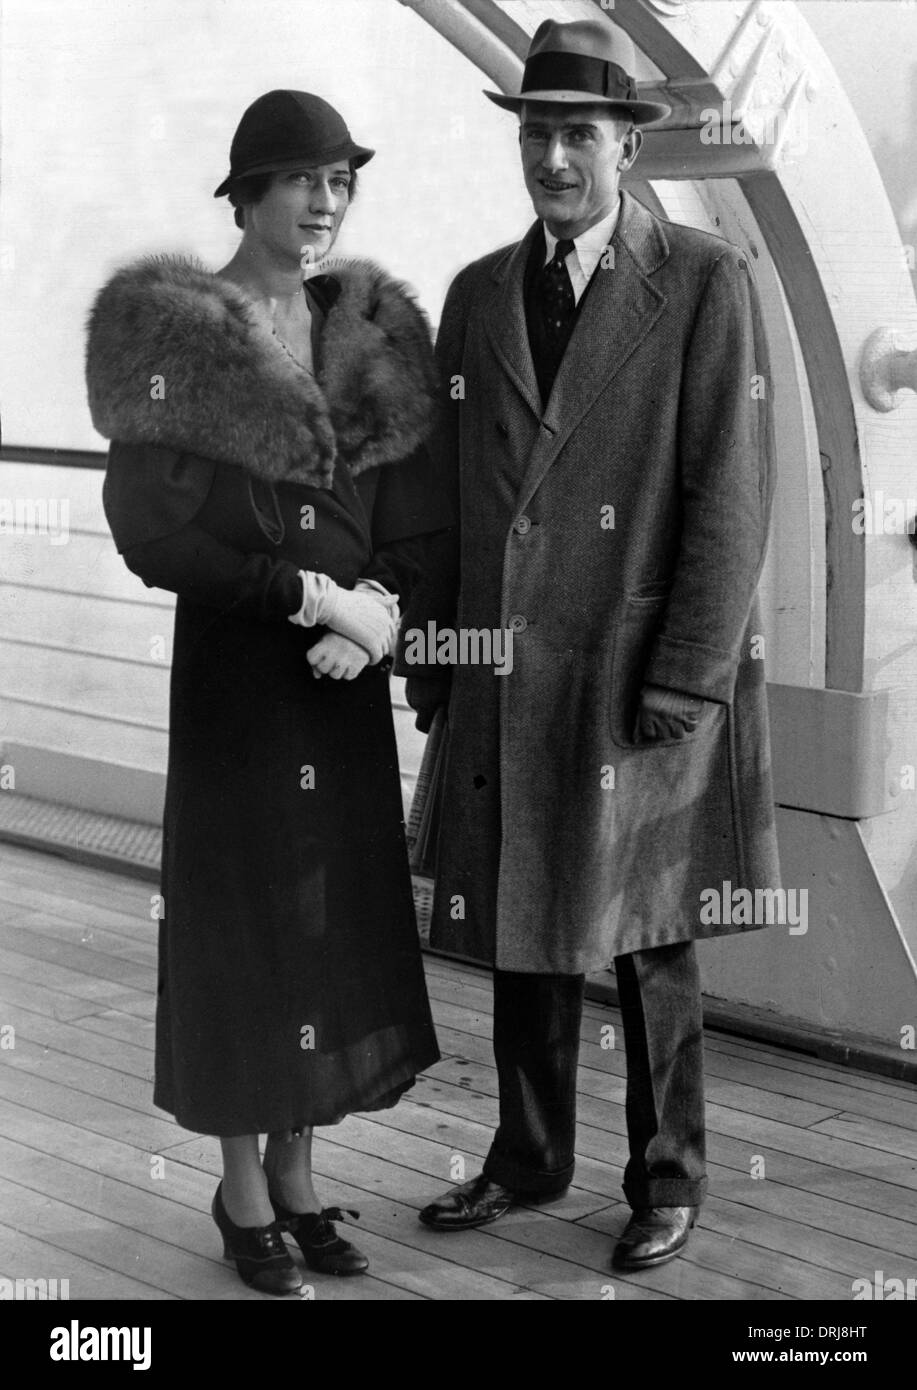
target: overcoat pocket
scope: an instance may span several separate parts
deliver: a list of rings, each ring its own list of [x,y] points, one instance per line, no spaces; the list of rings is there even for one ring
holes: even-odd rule
[[[611,738],[616,745],[635,750],[645,750],[688,745],[703,737],[715,721],[710,719],[708,710],[702,717],[696,729],[680,738],[637,740],[634,735],[644,677],[655,638],[661,624],[668,596],[668,585],[649,585],[625,598],[614,636],[610,685],[610,702],[609,721]]]

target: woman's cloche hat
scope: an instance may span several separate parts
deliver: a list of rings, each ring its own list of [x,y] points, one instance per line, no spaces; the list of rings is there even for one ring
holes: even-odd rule
[[[628,112],[636,124],[643,125],[657,121],[669,114],[671,108],[664,104],[640,99],[636,80],[633,75],[636,64],[634,45],[626,33],[609,20],[587,20],[564,23],[546,19],[535,32],[527,55],[520,94],[516,97],[488,91],[484,94],[504,109],[519,112],[524,103],[605,103]]]
[[[372,158],[376,151],[355,144],[341,115],[326,100],[307,92],[277,89],[259,97],[244,112],[232,141],[230,153],[230,174],[215,191],[214,197],[227,194],[232,180],[255,174],[329,164],[347,160],[360,167]]]

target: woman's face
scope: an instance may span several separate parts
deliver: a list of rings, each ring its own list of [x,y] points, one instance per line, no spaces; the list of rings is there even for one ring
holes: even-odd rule
[[[283,257],[300,261],[303,246],[313,247],[315,260],[325,256],[335,241],[349,203],[350,169],[346,160],[333,164],[276,173],[264,197],[245,211],[245,229],[264,243],[269,249]]]

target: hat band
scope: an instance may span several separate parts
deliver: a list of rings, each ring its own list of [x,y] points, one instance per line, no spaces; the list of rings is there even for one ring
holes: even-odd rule
[[[521,91],[523,97],[526,92],[540,90],[547,91],[562,90],[588,92],[600,97],[625,101],[638,101],[639,97],[636,81],[616,63],[585,55],[555,52],[536,54],[526,62]]]
[[[312,168],[349,159],[352,154],[358,155],[362,152],[351,139],[346,139],[330,149],[310,150],[303,153],[276,157],[266,156],[259,160],[256,156],[238,163],[234,170],[231,161],[231,178],[240,178],[260,172],[279,171],[301,168]]]

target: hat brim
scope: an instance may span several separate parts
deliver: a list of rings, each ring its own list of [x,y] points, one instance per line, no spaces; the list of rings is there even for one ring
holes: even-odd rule
[[[607,98],[593,92],[564,90],[526,92],[516,97],[485,90],[484,95],[501,108],[518,114],[524,104],[538,103],[553,104],[599,104],[627,112],[638,125],[647,125],[662,120],[671,113],[671,107],[661,103],[646,101],[633,101],[617,98]]]
[[[262,162],[231,173],[223,181],[214,192],[214,197],[226,196],[231,184],[234,180],[269,172],[279,172],[330,164],[345,160],[351,162],[355,168],[360,168],[373,158],[376,151],[367,147],[362,147],[350,141],[330,150],[307,153],[300,157],[280,159]]]

